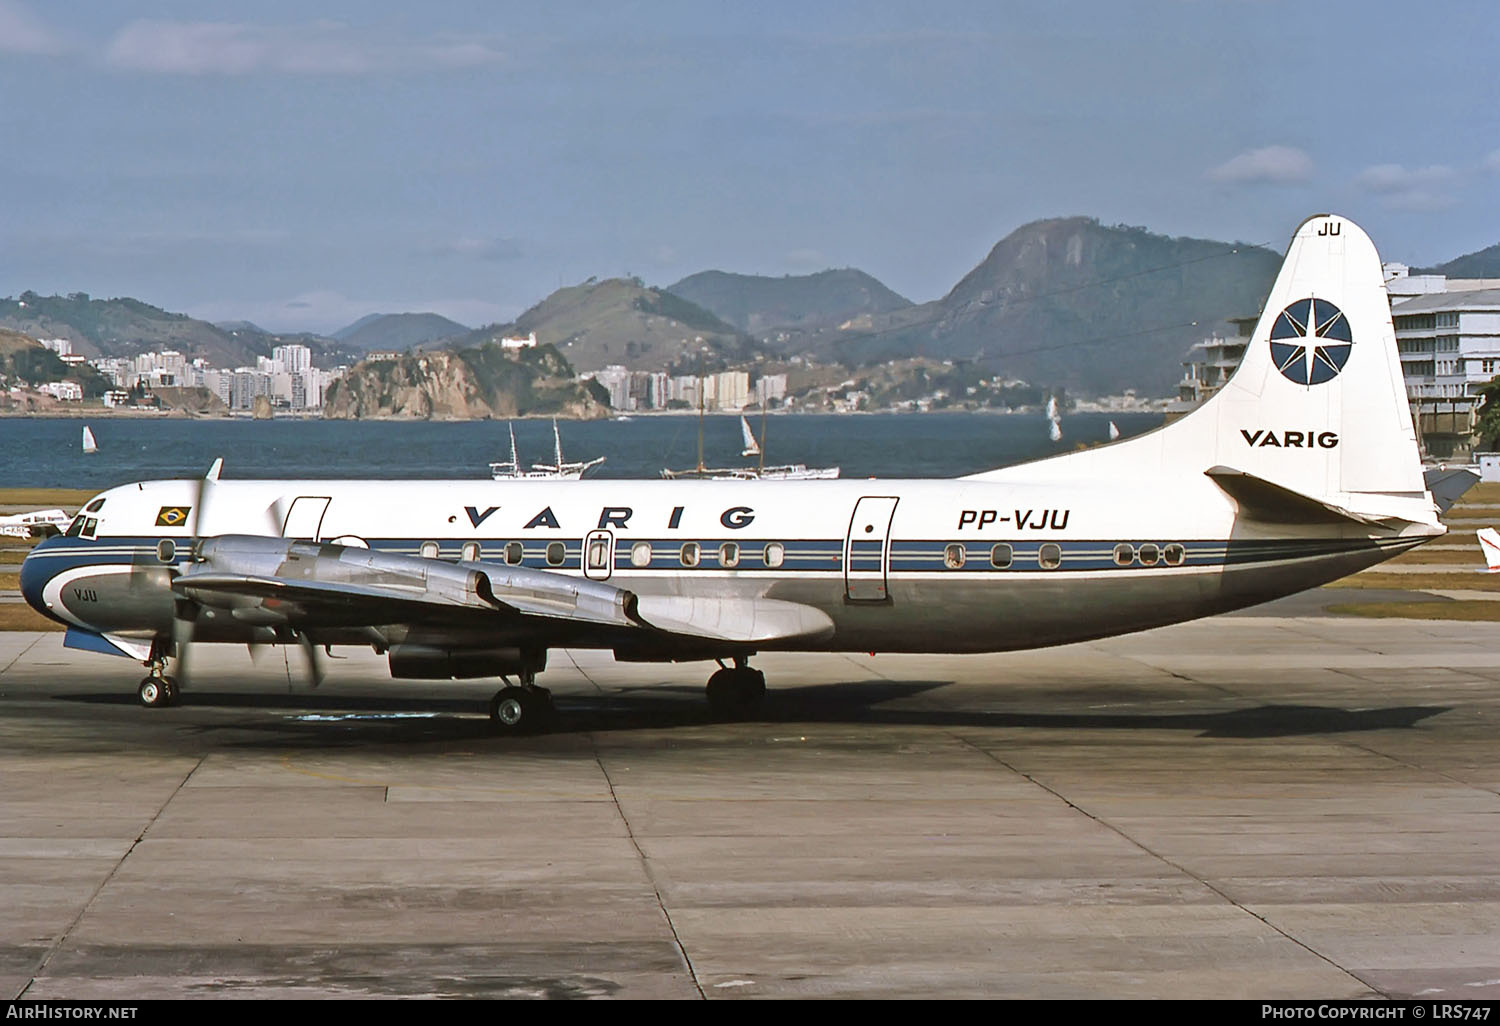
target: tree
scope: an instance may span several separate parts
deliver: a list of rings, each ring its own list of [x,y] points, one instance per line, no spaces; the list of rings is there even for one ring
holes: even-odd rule
[[[1494,451],[1500,448],[1500,375],[1479,388],[1478,394],[1483,400],[1478,412],[1476,432],[1480,437],[1480,448],[1487,451]]]

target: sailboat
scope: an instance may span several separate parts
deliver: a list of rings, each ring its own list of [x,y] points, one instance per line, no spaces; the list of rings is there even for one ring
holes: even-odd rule
[[[1055,396],[1050,396],[1046,408],[1046,415],[1049,422],[1049,439],[1054,442],[1060,441],[1062,436],[1059,413]]]
[[[667,479],[747,480],[820,480],[837,479],[840,475],[840,467],[810,468],[803,464],[765,466],[762,447],[743,414],[741,418],[743,445],[741,456],[755,456],[761,459],[756,467],[726,468],[709,468],[704,466],[702,454],[702,411],[700,402],[699,455],[697,467],[685,470],[664,469],[660,474]],[[762,437],[765,432],[763,411]]]
[[[509,461],[493,462],[489,464],[492,478],[496,480],[578,480],[590,469],[606,461],[606,456],[585,462],[567,462],[563,458],[557,421],[554,417],[555,464],[534,464],[527,470],[519,466],[518,453],[512,424],[508,423],[511,451]]]
[[[1108,437],[1110,441],[1116,440],[1121,436],[1118,428],[1114,422],[1110,421],[1108,425]]]
[[[85,425],[82,430],[82,450],[83,454],[93,454],[98,452],[98,446],[90,427]]]

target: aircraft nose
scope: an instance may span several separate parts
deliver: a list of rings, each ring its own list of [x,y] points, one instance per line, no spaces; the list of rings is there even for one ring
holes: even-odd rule
[[[42,555],[57,539],[47,539],[33,548],[23,561],[19,576],[21,594],[28,605],[41,614],[52,618],[43,598],[43,590],[51,575],[47,567],[49,560]]]

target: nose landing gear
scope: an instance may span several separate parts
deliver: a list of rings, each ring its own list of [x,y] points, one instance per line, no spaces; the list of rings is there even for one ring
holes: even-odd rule
[[[144,707],[161,708],[175,704],[179,696],[179,689],[177,679],[165,674],[166,658],[164,653],[153,646],[150,658],[143,663],[149,670],[148,675],[140,682],[137,692],[139,700]]]

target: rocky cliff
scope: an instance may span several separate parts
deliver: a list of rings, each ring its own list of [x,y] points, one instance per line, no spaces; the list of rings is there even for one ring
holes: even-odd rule
[[[572,367],[550,345],[517,352],[502,351],[499,346],[488,345],[474,349],[414,353],[391,360],[363,361],[327,390],[323,408],[325,418],[342,419],[381,417],[424,419],[479,419],[545,415],[573,418],[593,418],[608,415],[607,395],[595,383],[574,381]]]

